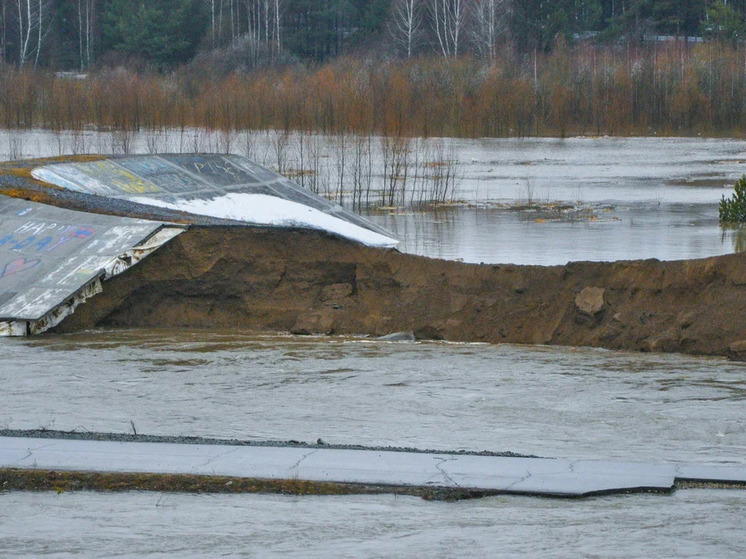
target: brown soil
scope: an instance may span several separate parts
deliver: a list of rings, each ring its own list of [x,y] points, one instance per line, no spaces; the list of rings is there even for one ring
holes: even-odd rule
[[[396,251],[368,248],[315,232],[296,230],[273,230],[243,227],[193,227],[128,271],[106,283],[104,292],[79,308],[56,331],[70,331],[97,326],[206,327],[235,327],[309,334],[313,333],[382,335],[412,330],[418,338],[603,347],[619,349],[725,355],[731,343],[746,340],[746,255],[732,255],[689,261],[663,262],[653,260],[604,263],[580,262],[559,266],[474,265],[402,254]]]

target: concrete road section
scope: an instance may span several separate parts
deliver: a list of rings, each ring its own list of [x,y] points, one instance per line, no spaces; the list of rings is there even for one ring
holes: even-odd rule
[[[670,491],[679,480],[703,483],[746,484],[746,467],[721,467],[666,463],[656,464],[473,455],[441,453],[329,448],[188,444],[0,437],[0,468],[111,473],[156,473],[341,483],[386,486],[482,490],[486,492],[578,497],[596,494],[645,490]]]

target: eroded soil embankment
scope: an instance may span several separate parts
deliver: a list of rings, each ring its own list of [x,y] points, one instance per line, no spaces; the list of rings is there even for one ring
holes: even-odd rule
[[[104,292],[79,308],[57,331],[70,331],[94,326],[233,327],[303,333],[367,334],[379,335],[412,330],[420,337],[464,341],[539,343],[705,354],[726,354],[731,343],[746,339],[746,256],[732,255],[691,261],[661,262],[653,260],[606,263],[579,262],[561,266],[472,265],[401,254],[395,251],[368,248],[309,231],[265,230],[242,227],[192,228],[125,273],[106,283]]]

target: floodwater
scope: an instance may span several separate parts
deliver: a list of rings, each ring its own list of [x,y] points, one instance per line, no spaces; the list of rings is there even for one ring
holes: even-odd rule
[[[569,139],[513,139],[449,140],[448,145],[458,162],[459,187],[453,196],[468,203],[421,214],[407,209],[385,212],[370,210],[370,217],[402,239],[399,250],[427,256],[476,262],[550,265],[579,260],[611,261],[624,259],[655,258],[663,260],[691,259],[735,252],[746,248],[746,230],[726,229],[719,226],[717,206],[722,196],[731,196],[734,182],[746,172],[746,141],[723,139],[641,138],[573,138]]]
[[[0,428],[124,432],[159,435],[194,435],[251,440],[280,440],[413,447],[424,449],[510,451],[549,457],[685,462],[746,465],[746,365],[713,358],[629,353],[590,349],[442,343],[392,343],[359,338],[298,337],[240,332],[126,330],[0,340]],[[393,496],[299,497],[276,495],[186,495],[131,492],[125,494],[0,492],[0,557],[355,557],[743,557],[746,552],[746,491],[687,489],[668,496],[639,494],[572,501],[510,496],[447,504]],[[584,259],[649,258],[690,258],[731,252],[746,244],[742,233],[719,228],[716,203],[742,173],[746,152],[738,140],[581,138],[566,140],[446,140],[459,162],[458,198],[469,203],[422,214],[411,208],[371,212],[372,217],[402,238],[401,251],[478,262],[555,263]],[[0,160],[85,151],[120,152],[113,136],[89,133],[80,138],[43,132],[0,132]],[[129,151],[215,151],[220,143],[177,145],[144,136],[133,137]],[[272,154],[236,140],[230,152],[264,154],[258,162],[271,166]]]
[[[129,557],[196,559],[205,557],[258,558],[262,557],[327,558],[425,558],[430,559],[475,557],[526,558],[741,558],[746,551],[743,533],[743,515],[746,504],[746,491],[696,490],[680,491],[670,496],[638,494],[573,501],[518,497],[497,497],[453,503],[427,502],[416,498],[391,496],[301,497],[274,495],[194,495],[131,493],[112,496],[92,493],[34,494],[0,494],[0,551],[13,558],[64,557],[106,558]]]
[[[0,369],[3,391],[0,427],[122,432],[154,434],[307,441],[445,449],[508,451],[545,456],[651,461],[681,461],[725,465],[746,463],[746,366],[721,359],[614,352],[604,350],[504,345],[388,342],[346,337],[312,337],[192,330],[124,330],[0,340],[5,366]],[[746,493],[739,490],[680,490],[672,495],[630,495],[574,501],[519,497],[492,497],[470,502],[445,503],[390,496],[311,497],[236,495],[0,493],[0,555],[70,557],[144,556],[149,557],[428,557],[495,556],[659,557],[742,556],[746,549],[743,521]]]
[[[418,157],[439,155],[452,162],[457,180],[451,198],[462,203],[435,211],[419,211],[411,206],[380,210],[375,203],[364,211],[367,217],[393,232],[401,241],[399,251],[470,262],[530,264],[563,264],[569,261],[656,258],[663,260],[698,258],[746,250],[746,231],[719,227],[717,203],[733,192],[733,183],[746,172],[746,141],[733,139],[671,138],[603,138],[535,139],[420,139]],[[170,151],[234,152],[276,169],[280,160],[288,171],[306,169],[312,163],[299,157],[309,151],[309,137],[293,136],[280,143],[272,133],[244,132],[227,135],[200,130],[132,134],[125,142],[117,133],[26,131],[0,131],[0,160],[86,152],[111,153],[154,153]],[[332,137],[312,136],[317,181],[331,188],[344,167],[345,191],[351,190],[352,141],[348,140],[342,165],[340,144]],[[371,169],[374,190],[381,188],[383,164],[377,138],[373,140]]]
[[[415,447],[424,449],[509,451],[551,457],[653,461],[686,461],[718,464],[741,463],[746,459],[746,366],[719,358],[615,352],[606,350],[506,345],[386,342],[344,337],[304,337],[196,330],[123,330],[21,339],[0,339],[4,361],[14,365],[0,370],[3,393],[0,427],[116,432],[131,432],[133,422],[139,434],[190,435],[224,438],[316,441],[319,437],[328,443]]]

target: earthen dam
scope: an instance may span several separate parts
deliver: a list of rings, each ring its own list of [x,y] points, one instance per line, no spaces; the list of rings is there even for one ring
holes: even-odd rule
[[[181,155],[64,158],[5,163],[0,172],[0,334],[23,335],[52,331],[65,332],[96,327],[228,327],[310,334],[348,334],[381,336],[404,331],[416,338],[497,343],[552,344],[743,357],[746,353],[746,256],[737,254],[687,261],[573,262],[563,266],[474,265],[403,254],[395,250],[396,239],[368,221],[306,191],[285,178],[244,159],[232,156]]]

